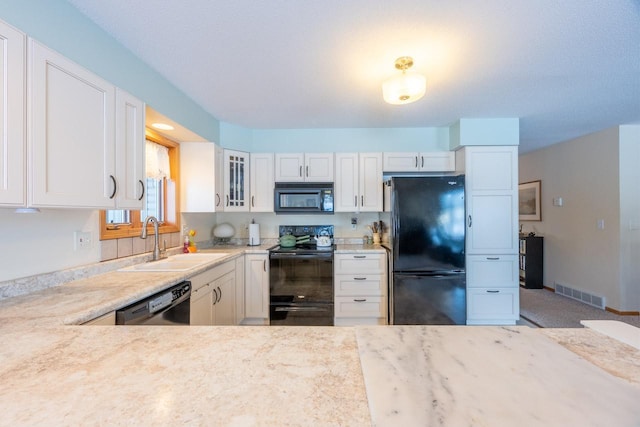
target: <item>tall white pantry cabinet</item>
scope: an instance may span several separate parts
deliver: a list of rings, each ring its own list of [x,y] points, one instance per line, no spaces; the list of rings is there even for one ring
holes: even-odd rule
[[[467,307],[467,324],[515,324],[519,317],[518,239],[518,155],[517,146],[466,146],[456,153],[456,171],[465,173],[466,233]]]

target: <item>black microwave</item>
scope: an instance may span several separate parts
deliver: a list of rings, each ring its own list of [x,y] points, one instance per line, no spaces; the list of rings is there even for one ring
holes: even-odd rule
[[[334,210],[334,187],[333,183],[290,183],[276,182],[274,194],[274,209],[277,214],[333,214]]]

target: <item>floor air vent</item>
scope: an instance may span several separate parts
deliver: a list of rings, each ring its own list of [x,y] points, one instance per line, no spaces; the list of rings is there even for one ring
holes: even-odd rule
[[[571,288],[567,286],[555,283],[555,291],[557,294],[565,296],[584,303],[591,306],[601,309],[605,310],[605,298],[600,296],[594,295],[586,292]]]

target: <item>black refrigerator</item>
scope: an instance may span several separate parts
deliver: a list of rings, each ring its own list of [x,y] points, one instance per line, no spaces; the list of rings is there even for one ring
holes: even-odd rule
[[[432,324],[442,325],[466,324],[465,236],[464,175],[454,176],[405,177],[391,177],[391,219],[392,277],[390,285],[390,324],[405,325]]]

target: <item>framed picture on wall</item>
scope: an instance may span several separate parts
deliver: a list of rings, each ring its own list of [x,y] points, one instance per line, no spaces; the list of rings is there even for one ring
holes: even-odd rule
[[[541,180],[519,184],[519,221],[541,221]]]

